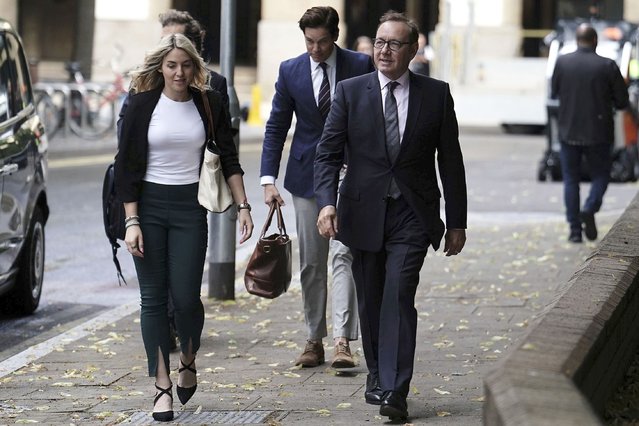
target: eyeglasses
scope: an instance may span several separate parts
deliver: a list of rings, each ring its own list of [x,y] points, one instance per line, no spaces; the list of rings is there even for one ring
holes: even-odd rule
[[[378,38],[377,38],[373,40],[373,44],[374,48],[381,50],[387,45],[388,45],[391,51],[396,51],[400,50],[403,45],[407,45],[412,43],[408,42],[402,42],[395,40],[386,40]]]

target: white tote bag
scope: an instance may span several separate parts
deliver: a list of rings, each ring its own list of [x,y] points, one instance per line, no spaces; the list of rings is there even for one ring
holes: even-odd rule
[[[211,212],[225,212],[233,203],[232,194],[223,174],[221,165],[220,152],[219,148],[215,142],[214,126],[208,98],[206,92],[202,92],[203,101],[207,116],[208,121],[207,132],[207,140],[205,150],[203,163],[201,168],[198,191],[198,203]]]

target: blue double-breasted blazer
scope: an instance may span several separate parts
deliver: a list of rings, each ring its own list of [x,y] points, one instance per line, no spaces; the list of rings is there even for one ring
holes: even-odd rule
[[[285,174],[284,187],[294,196],[309,198],[314,197],[313,168],[316,147],[322,134],[324,122],[315,100],[312,83],[309,54],[305,53],[297,57],[285,61],[281,63],[275,89],[270,116],[266,125],[262,151],[260,176],[278,176],[283,149],[292,121],[293,113],[296,117],[296,124]],[[336,44],[336,83],[345,79],[368,73],[375,69],[371,59],[368,55],[339,48]]]

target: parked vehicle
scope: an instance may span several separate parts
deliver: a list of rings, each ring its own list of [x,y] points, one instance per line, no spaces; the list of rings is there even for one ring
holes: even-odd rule
[[[27,62],[20,38],[8,22],[0,19],[0,310],[28,314],[37,309],[41,296],[44,271],[45,247],[45,226],[49,213],[46,191],[48,141],[44,127],[36,111]]]
[[[555,30],[544,39],[549,46],[549,53],[546,73],[547,81],[547,147],[539,164],[537,175],[539,181],[551,180],[556,181],[562,180],[561,168],[559,156],[560,146],[558,127],[558,100],[550,98],[550,84],[557,59],[561,55],[573,52],[577,49],[576,36],[577,27],[583,22],[589,22],[598,33],[597,54],[615,60],[628,84],[632,107],[629,111],[617,111],[615,118],[615,139],[613,145],[613,163],[611,173],[611,181],[616,182],[635,181],[639,176],[639,157],[637,151],[637,125],[639,118],[637,111],[637,80],[631,74],[632,65],[639,57],[639,30],[637,25],[624,21],[612,21],[593,19],[587,21],[583,19],[559,19]],[[589,179],[589,173],[583,161],[582,176],[584,180]]]

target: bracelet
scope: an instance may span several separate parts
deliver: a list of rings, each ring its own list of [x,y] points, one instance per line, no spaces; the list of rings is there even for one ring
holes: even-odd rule
[[[125,218],[125,222],[128,222],[132,220],[139,220],[139,216],[135,215],[131,215],[133,216],[128,216]]]
[[[125,223],[125,229],[127,229],[132,226],[140,226],[140,225],[139,221],[135,220],[131,220],[131,221]]]
[[[243,209],[247,209],[250,213],[251,209],[251,205],[247,202],[246,201],[237,205],[237,208],[238,212]]]

